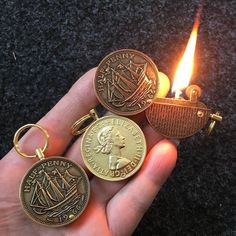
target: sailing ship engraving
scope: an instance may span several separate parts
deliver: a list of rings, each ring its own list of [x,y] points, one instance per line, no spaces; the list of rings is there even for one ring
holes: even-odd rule
[[[145,98],[150,98],[154,95],[152,91],[153,81],[152,79],[149,79],[146,73],[148,63],[139,64],[135,63],[130,59],[127,64],[120,62],[115,68],[109,67],[109,74],[105,78],[105,83],[107,83],[107,94],[108,102],[112,104],[113,106],[117,107],[121,107],[125,105],[132,110],[132,107],[137,106],[141,108],[144,102],[145,103],[149,101]]]
[[[61,222],[62,220],[61,216],[65,217],[65,214],[72,210],[76,210],[78,203],[83,200],[83,193],[80,193],[77,187],[82,179],[82,177],[73,176],[67,169],[62,174],[57,168],[53,168],[55,169],[49,173],[42,169],[39,173],[38,177],[34,179],[34,187],[32,196],[30,201],[30,205],[32,209],[36,214],[40,215],[47,214],[48,220],[51,218],[59,217]]]
[[[130,116],[131,115],[135,115],[143,111],[153,103],[156,93],[157,93],[159,84],[158,71],[154,62],[145,54],[136,50],[130,49],[122,49],[111,53],[102,60],[98,66],[94,79],[94,84],[96,95],[100,103],[111,112],[120,115]]]

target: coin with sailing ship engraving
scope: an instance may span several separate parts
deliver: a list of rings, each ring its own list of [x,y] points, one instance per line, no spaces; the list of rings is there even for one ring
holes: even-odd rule
[[[128,116],[137,114],[143,111],[152,104],[154,98],[159,86],[158,79],[158,69],[152,60],[146,55],[138,51],[130,49],[122,49],[124,50],[119,50],[112,53],[107,56],[102,60],[97,69],[94,81],[94,85],[97,97],[101,104],[110,111],[116,114]]]
[[[48,158],[34,164],[31,169],[27,172],[22,181],[20,189],[20,197],[23,208],[29,217],[36,222],[47,226],[56,227],[66,225],[72,222],[79,217],[86,207],[89,199],[90,191],[89,180],[84,170],[77,164],[64,158],[58,157],[51,158]]]
[[[95,175],[103,179],[111,181],[117,181],[125,179],[131,176],[137,172],[143,163],[146,153],[146,143],[144,135],[139,126],[134,122],[126,117],[114,116],[106,116],[97,120],[91,124],[84,134],[82,139],[81,146],[82,156],[85,164],[90,171]]]

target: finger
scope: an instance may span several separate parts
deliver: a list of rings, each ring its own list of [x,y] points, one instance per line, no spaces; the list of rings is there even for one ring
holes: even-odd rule
[[[49,147],[46,153],[48,156],[54,155],[58,155],[62,154],[65,150],[68,144],[72,138],[71,131],[71,125],[78,119],[89,112],[89,110],[95,107],[98,103],[93,87],[93,79],[95,75],[96,68],[94,68],[81,77],[72,87],[69,91],[38,123],[48,131],[50,139],[49,142]],[[41,146],[44,141],[40,135],[38,130],[32,128],[22,139],[20,143],[24,150],[32,154],[37,147]],[[12,157],[11,152],[5,157],[8,158]]]
[[[66,152],[65,156],[69,158],[69,159],[74,161],[78,163],[85,171],[89,178],[90,180],[93,176],[94,175],[90,172],[82,159],[81,152],[81,138],[78,138],[73,144],[67,152]]]
[[[128,179],[123,180],[119,181],[112,181],[104,180],[94,176],[90,183],[94,193],[95,193],[96,199],[99,203],[105,206],[106,206],[107,202],[122,188],[123,188],[128,181]]]
[[[142,130],[148,123],[145,115],[145,112],[141,112],[141,113],[127,117],[131,119],[139,125]]]
[[[164,138],[161,134],[157,132],[148,124],[144,127],[143,132],[145,136],[147,147],[147,152],[149,152],[153,146],[159,142],[160,141],[164,139]]]
[[[109,220],[108,224],[110,225],[112,232],[119,232],[120,235],[131,235],[140,220],[154,199],[160,188],[170,174],[174,167],[176,162],[177,153],[175,145],[166,139],[161,141],[156,145],[152,149],[148,155],[143,166],[136,176],[121,189],[109,202],[107,206],[107,219]],[[124,221],[127,227],[120,227],[123,223]]]

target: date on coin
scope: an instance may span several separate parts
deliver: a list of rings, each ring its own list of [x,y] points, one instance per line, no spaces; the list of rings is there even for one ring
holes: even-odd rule
[[[90,193],[89,180],[84,170],[80,166],[73,162],[64,158],[58,157],[54,157],[52,158],[48,158],[34,164],[31,169],[27,172],[22,181],[20,191],[20,198],[24,210],[30,218],[36,222],[47,226],[56,227],[66,225],[72,222],[79,217],[86,207],[88,202]]]
[[[117,181],[125,179],[136,173],[140,168],[144,160],[146,153],[146,143],[144,135],[139,126],[134,122],[126,117],[114,116],[106,116],[97,120],[91,124],[84,134],[81,144],[82,156],[85,164],[90,171],[95,175],[100,178],[111,181]]]
[[[138,51],[130,49],[122,49],[124,50],[119,50],[112,53],[107,56],[102,60],[97,69],[94,81],[94,85],[98,100],[100,101],[103,106],[113,113],[126,116],[138,114],[151,105],[158,88],[158,70],[152,60],[146,55]]]

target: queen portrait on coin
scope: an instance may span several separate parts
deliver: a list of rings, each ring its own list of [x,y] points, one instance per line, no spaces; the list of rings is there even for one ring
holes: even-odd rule
[[[99,144],[95,149],[98,154],[100,152],[107,155],[109,155],[109,169],[112,170],[117,170],[125,166],[130,163],[130,160],[124,157],[122,157],[121,150],[121,149],[125,147],[125,137],[123,137],[118,129],[112,126],[107,126],[103,128],[98,132],[97,136],[97,140]]]

